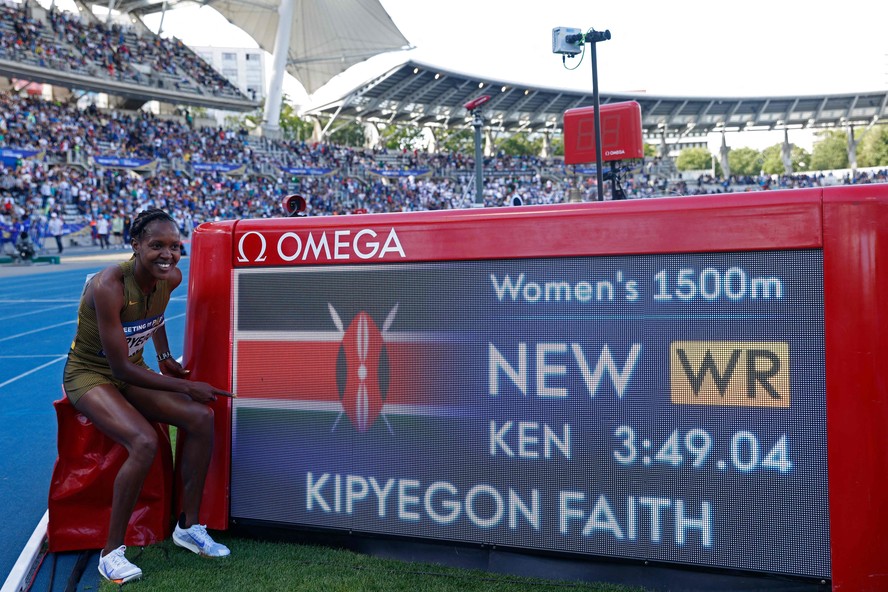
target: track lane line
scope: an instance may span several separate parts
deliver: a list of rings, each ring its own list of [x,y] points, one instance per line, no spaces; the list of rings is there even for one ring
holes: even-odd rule
[[[78,303],[74,301],[69,302],[69,303],[42,309],[30,311],[3,317],[0,317],[0,321],[4,321],[8,320],[36,314],[42,314],[46,312],[63,308],[69,308],[77,305]]]
[[[20,592],[25,584],[25,581],[31,573],[44,541],[46,537],[48,521],[48,509],[44,514],[8,575],[2,588],[0,588],[0,592]]]
[[[30,370],[26,372],[14,377],[4,382],[0,383],[0,389],[29,375],[42,369],[59,362],[67,359],[67,354],[58,357],[52,360]]]
[[[1,338],[0,337],[0,342],[6,341],[29,335],[40,332],[60,327],[67,325],[76,324],[77,319],[68,321],[35,329],[25,332]]]

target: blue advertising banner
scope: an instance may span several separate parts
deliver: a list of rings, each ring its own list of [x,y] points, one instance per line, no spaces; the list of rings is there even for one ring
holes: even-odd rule
[[[821,250],[679,254],[240,269],[235,271],[234,403],[230,517],[372,533],[823,578],[830,577],[824,361],[822,251]]]
[[[296,176],[327,176],[339,169],[319,167],[293,167],[283,166],[279,168],[284,173]]]
[[[189,164],[193,170],[199,172],[220,172],[226,174],[244,174],[246,170],[246,165],[233,163],[215,163],[193,162]]]
[[[589,175],[597,175],[597,167],[593,165],[591,166],[574,166],[569,170],[572,170],[574,174]],[[626,166],[621,167],[617,167],[616,170],[619,173],[624,173],[632,171],[632,167]],[[607,166],[602,168],[602,174],[605,175],[611,174],[615,169],[612,167]]]
[[[45,150],[37,150],[6,148],[2,148],[0,151],[0,164],[7,167],[14,167],[21,159],[30,159],[43,160],[45,157]]]
[[[421,169],[394,170],[378,169],[372,169],[369,171],[373,174],[384,177],[389,177],[404,178],[412,176],[422,176],[431,174],[431,170],[426,168]]]
[[[157,165],[157,159],[131,158],[125,158],[110,156],[98,155],[93,157],[96,164],[103,167],[110,168],[120,168],[136,170],[153,170]]]

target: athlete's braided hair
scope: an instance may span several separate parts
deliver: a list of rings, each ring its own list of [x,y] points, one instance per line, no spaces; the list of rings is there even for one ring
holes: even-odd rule
[[[138,240],[142,239],[146,227],[152,222],[158,220],[169,221],[175,224],[174,219],[168,213],[161,209],[157,208],[148,208],[138,214],[131,226],[130,234],[133,239]]]

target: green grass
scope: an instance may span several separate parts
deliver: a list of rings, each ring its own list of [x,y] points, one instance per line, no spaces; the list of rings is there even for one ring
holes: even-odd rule
[[[376,558],[367,555],[324,547],[236,538],[227,533],[213,533],[216,539],[232,548],[232,555],[226,558],[214,559],[204,558],[174,546],[170,540],[143,549],[129,548],[126,556],[143,570],[143,578],[123,585],[127,592],[150,591],[182,592],[187,591],[250,592],[254,591],[319,592],[538,592],[570,591],[585,592],[644,592],[640,589],[610,584],[595,584],[527,578],[428,564]],[[121,586],[102,581],[99,592],[112,592]]]
[[[175,546],[170,540],[141,549],[129,548],[126,556],[143,570],[143,578],[121,586],[103,581],[99,588],[99,592],[110,592],[124,588],[129,592],[171,592],[194,591],[235,592],[375,592],[644,592],[643,589],[604,583],[589,583],[527,578],[437,565],[376,558],[350,551],[317,546],[237,538],[228,533],[213,532],[214,538],[232,548],[232,556],[219,559],[203,558]],[[170,426],[171,444],[175,451],[177,430]]]

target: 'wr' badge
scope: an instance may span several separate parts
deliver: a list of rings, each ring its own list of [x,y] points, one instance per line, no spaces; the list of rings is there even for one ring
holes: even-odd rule
[[[391,432],[391,427],[382,412],[389,385],[389,363],[384,339],[384,335],[393,322],[398,308],[397,303],[389,313],[381,330],[370,315],[364,311],[359,311],[346,329],[334,307],[328,303],[328,307],[332,320],[342,335],[337,361],[337,387],[343,409],[333,426],[334,431],[343,413],[347,415],[353,426],[360,432],[366,432],[375,422],[381,416]]]

